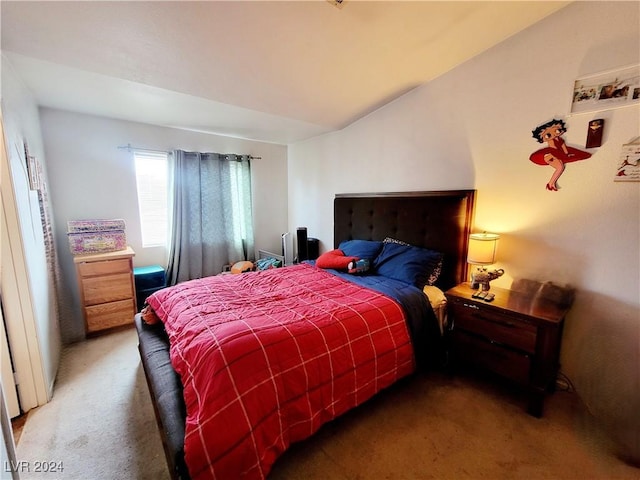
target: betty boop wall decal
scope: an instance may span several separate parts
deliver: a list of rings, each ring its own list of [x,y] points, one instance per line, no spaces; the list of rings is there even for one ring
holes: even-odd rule
[[[540,165],[550,165],[554,170],[550,179],[545,188],[550,191],[557,191],[559,187],[557,181],[564,171],[566,163],[587,159],[591,157],[590,153],[566,145],[562,137],[566,130],[565,122],[561,120],[554,119],[539,126],[532,131],[533,137],[540,143],[547,142],[547,147],[541,149],[536,151],[530,155],[530,160],[534,163]]]

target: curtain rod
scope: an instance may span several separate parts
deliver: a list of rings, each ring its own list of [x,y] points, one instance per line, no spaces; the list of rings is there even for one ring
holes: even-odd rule
[[[116,148],[123,150],[127,150],[130,152],[135,150],[136,151],[148,152],[153,153],[164,153],[170,155],[174,153],[171,151],[157,150],[151,149],[134,147],[130,144],[128,144],[123,146],[119,146]]]
[[[116,147],[119,149],[125,149],[129,151],[133,151],[133,150],[146,152],[157,153],[165,153],[171,155],[174,153],[171,151],[158,150],[143,148],[134,147],[130,144],[125,145]],[[261,157],[257,157],[249,155],[248,154],[249,159],[254,160],[258,160],[263,158]]]
[[[251,160],[262,159],[262,157],[256,157],[249,155],[245,155]],[[225,155],[228,159],[228,154],[222,154]],[[245,156],[243,155],[233,154],[239,156]]]

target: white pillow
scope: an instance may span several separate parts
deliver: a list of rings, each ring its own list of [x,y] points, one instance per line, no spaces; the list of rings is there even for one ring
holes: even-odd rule
[[[431,285],[427,285],[423,288],[423,292],[427,295],[429,299],[433,309],[436,310],[445,304],[446,304],[446,298],[443,291],[437,287]]]
[[[447,301],[443,291],[437,287],[430,285],[426,285],[423,289],[423,291],[427,296],[430,302],[439,324],[441,334],[443,334],[447,325],[446,308]]]

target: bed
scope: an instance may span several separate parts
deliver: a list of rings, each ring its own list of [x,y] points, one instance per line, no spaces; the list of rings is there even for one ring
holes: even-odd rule
[[[213,277],[187,282],[157,292],[147,300],[159,322],[148,324],[138,314],[135,319],[140,354],[171,475],[176,479],[237,478],[265,478],[274,462],[290,444],[311,436],[324,424],[355,407],[423,365],[429,365],[438,354],[441,324],[426,295],[427,287],[442,292],[466,278],[466,250],[473,217],[475,190],[336,195],[334,202],[334,251],[326,252],[356,258],[371,255],[369,273],[350,274],[347,267],[320,268],[326,258],[270,271]],[[413,271],[411,264],[424,261],[434,261],[428,279],[423,268]],[[404,276],[419,273],[419,288]],[[405,253],[419,254],[407,262]]]

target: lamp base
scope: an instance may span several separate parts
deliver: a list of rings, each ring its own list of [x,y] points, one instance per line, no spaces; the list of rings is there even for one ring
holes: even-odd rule
[[[478,267],[471,275],[471,288],[474,289],[480,289],[480,288],[484,291],[488,291],[490,288],[490,281],[500,277],[505,273],[503,269],[497,269],[492,271],[488,271],[485,267]]]

